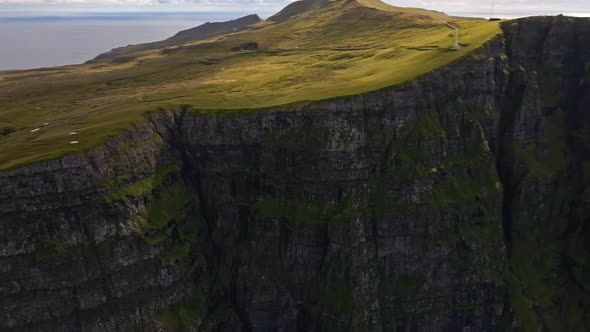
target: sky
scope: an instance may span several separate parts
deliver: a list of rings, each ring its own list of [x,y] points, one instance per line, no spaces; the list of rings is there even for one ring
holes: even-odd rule
[[[165,11],[175,12],[184,11],[226,11],[263,14],[261,16],[276,12],[291,2],[291,0],[0,0],[0,13],[60,13],[83,12],[154,11],[160,12]],[[517,15],[521,13],[528,15],[537,13],[554,14],[561,13],[576,16],[590,16],[590,0],[495,0],[495,13],[513,13]],[[490,13],[492,0],[385,0],[386,2],[397,6],[426,8],[451,13]]]

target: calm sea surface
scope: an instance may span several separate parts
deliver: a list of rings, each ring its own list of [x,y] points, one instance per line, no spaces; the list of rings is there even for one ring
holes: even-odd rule
[[[99,54],[116,47],[161,40],[173,35],[178,31],[196,26],[208,21],[225,21],[247,15],[243,13],[202,12],[198,13],[152,13],[146,12],[124,13],[114,13],[72,14],[61,16],[38,16],[8,13],[0,11],[0,70],[25,69],[82,63],[95,57]],[[500,12],[493,15],[497,17],[510,18],[548,14],[554,15],[559,13],[514,13]],[[487,17],[490,13],[450,13],[451,15],[477,17]],[[574,16],[590,16],[590,13],[564,13]]]
[[[0,14],[0,70],[25,69],[82,63],[95,57],[99,54],[116,47],[161,40],[169,37],[181,30],[200,25],[208,21],[224,21],[237,18],[245,15],[241,13],[216,13],[186,14],[178,13],[156,14],[148,13],[102,14],[67,16],[46,16],[42,17],[8,16]]]

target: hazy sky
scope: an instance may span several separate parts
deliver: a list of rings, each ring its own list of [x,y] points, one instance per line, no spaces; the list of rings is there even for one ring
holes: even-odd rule
[[[195,11],[234,11],[265,14],[275,12],[292,1],[288,0],[0,0],[0,12],[42,12],[46,11],[55,12],[80,11],[182,11],[188,10]],[[513,13],[546,13],[550,14],[561,13],[569,14],[582,13],[590,13],[590,0],[496,0],[496,12]],[[489,13],[492,0],[384,0],[392,5],[428,8],[448,12],[476,12]]]

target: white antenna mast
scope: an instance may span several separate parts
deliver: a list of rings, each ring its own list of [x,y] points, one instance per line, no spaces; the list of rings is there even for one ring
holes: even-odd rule
[[[495,0],[492,0],[492,3],[490,15],[490,19],[492,19],[494,16]]]

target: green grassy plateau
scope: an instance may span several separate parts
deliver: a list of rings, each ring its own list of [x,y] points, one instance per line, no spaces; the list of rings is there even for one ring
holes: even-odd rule
[[[288,5],[282,12],[246,30],[196,42],[133,53],[80,65],[33,70],[0,72],[0,171],[89,149],[141,119],[145,112],[184,104],[209,112],[251,109],[358,94],[398,84],[450,63],[475,49],[500,32],[499,23],[474,20],[456,20],[442,13],[420,9],[392,7],[377,0],[306,0]],[[464,47],[457,51],[450,50],[453,31],[444,22],[451,22],[460,29],[460,42]],[[259,51],[230,51],[235,47],[250,41],[259,43]],[[74,139],[80,143],[70,144]]]

